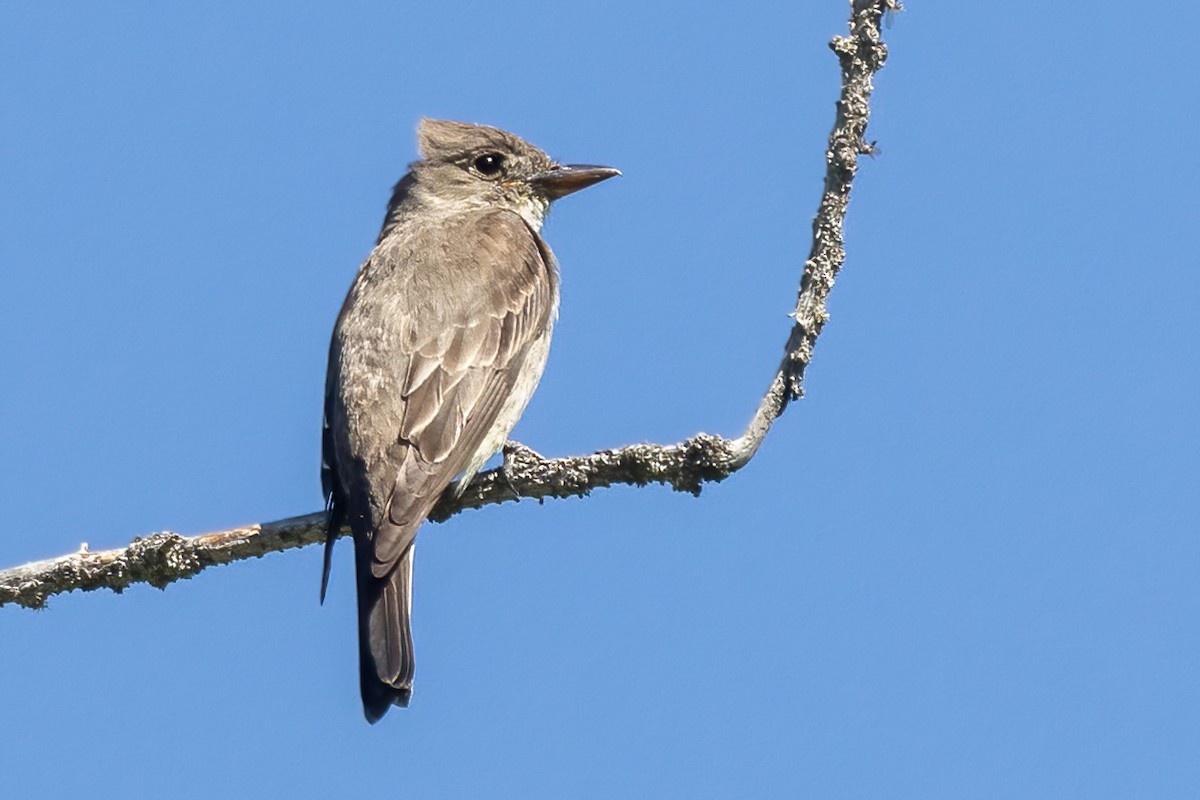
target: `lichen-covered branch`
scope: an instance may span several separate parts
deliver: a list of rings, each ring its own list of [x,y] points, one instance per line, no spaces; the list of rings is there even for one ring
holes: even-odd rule
[[[595,489],[616,485],[668,484],[675,490],[699,494],[704,483],[724,479],[748,463],[789,401],[802,397],[802,381],[817,339],[828,317],[827,298],[845,258],[842,231],[859,156],[873,152],[865,137],[874,74],[882,67],[888,53],[881,39],[880,20],[884,12],[901,10],[898,0],[851,0],[850,35],[830,42],[842,68],[842,88],[827,154],[823,196],[813,223],[812,246],[804,266],[791,328],[780,365],[746,430],[736,439],[700,434],[675,445],[638,444],[581,456],[547,459],[514,442],[505,449],[505,467],[477,475],[460,497],[445,494],[429,518],[441,521],[462,510],[526,497],[540,499],[582,496]],[[324,539],[324,513],[313,514],[191,537],[165,532],[136,539],[126,548],[92,553],[84,547],[77,553],[0,572],[0,606],[14,603],[32,608],[43,607],[50,596],[71,590],[108,588],[119,592],[133,583],[144,582],[160,588],[211,566],[316,543]]]

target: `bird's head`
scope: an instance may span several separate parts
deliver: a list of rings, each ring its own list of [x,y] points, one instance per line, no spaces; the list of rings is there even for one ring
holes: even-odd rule
[[[542,150],[516,136],[493,127],[449,121],[424,119],[417,128],[421,160],[411,165],[413,182],[412,193],[425,203],[450,204],[466,207],[507,207],[519,214],[536,229],[540,227],[551,202],[576,191],[621,173],[612,167],[556,163]]]

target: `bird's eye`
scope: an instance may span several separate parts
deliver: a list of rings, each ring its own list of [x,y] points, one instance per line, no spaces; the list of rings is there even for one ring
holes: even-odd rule
[[[505,156],[495,153],[490,153],[477,157],[472,164],[473,168],[481,175],[487,177],[495,177],[500,173],[503,167],[505,160]]]

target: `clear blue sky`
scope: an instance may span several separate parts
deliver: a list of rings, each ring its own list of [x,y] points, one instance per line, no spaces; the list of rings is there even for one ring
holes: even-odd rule
[[[315,547],[213,570],[167,589],[59,596],[46,612],[0,609],[0,772],[6,796],[159,797],[247,796],[944,798],[1198,796],[1200,739],[1200,219],[1193,5],[914,2],[894,23],[870,132],[884,153],[863,163],[847,228],[848,258],[802,402],[791,408],[750,467],[697,499],[656,487],[470,512],[421,533],[416,572],[417,687],[412,707],[368,727],[357,697],[350,545],[339,545],[329,603],[317,605],[321,553]],[[559,203],[545,231],[563,266],[563,307],[549,369],[516,437],[547,455],[741,430],[778,361],[818,195],[839,77],[826,40],[844,31],[844,1],[721,5],[414,3],[210,3],[7,3],[0,12],[0,506],[0,566],[125,542],[158,529],[194,533],[318,510],[319,418],[328,334],[350,279],[373,242],[390,188],[415,154],[413,130],[421,115],[484,122],[514,130],[564,160],[615,164],[625,176]]]

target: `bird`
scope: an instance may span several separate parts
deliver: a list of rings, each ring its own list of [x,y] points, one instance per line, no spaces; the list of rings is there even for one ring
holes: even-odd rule
[[[346,524],[353,533],[358,609],[360,684],[365,718],[375,724],[393,706],[407,707],[413,694],[414,658],[411,626],[414,544],[419,527],[448,487],[459,494],[488,459],[500,451],[535,390],[545,366],[560,301],[557,260],[539,232],[553,201],[621,173],[613,167],[559,163],[518,136],[491,126],[423,118],[416,129],[420,157],[395,186],[376,243],[354,279],[335,324],[330,345],[323,417],[321,479],[328,514],[321,591],[323,603],[329,583],[334,542]]]

